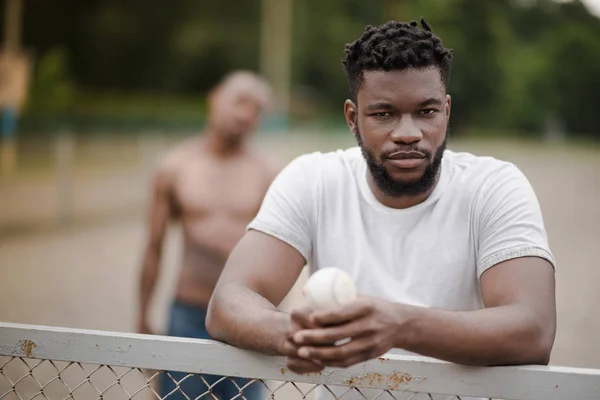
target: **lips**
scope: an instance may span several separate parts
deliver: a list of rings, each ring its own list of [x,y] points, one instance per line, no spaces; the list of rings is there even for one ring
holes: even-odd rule
[[[389,155],[387,158],[394,160],[402,160],[411,159],[424,158],[427,156],[426,155],[420,152],[416,151],[398,151]]]
[[[426,158],[426,154],[416,151],[397,151],[387,156],[388,162],[397,168],[402,169],[413,169],[418,167],[425,162]]]

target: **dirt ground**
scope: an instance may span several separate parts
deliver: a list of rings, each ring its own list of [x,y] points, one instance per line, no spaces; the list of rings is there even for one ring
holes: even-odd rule
[[[109,173],[76,173],[73,189],[76,222],[68,227],[52,228],[56,207],[56,177],[0,181],[0,224],[32,223],[39,220],[44,229],[5,230],[0,237],[0,321],[118,331],[133,331],[135,316],[136,291],[144,231],[144,212],[149,173],[147,167],[154,154],[123,168],[112,168]],[[472,151],[482,155],[492,155],[514,162],[525,172],[535,189],[542,207],[552,249],[558,261],[557,290],[559,325],[552,361],[554,365],[600,368],[600,313],[593,311],[600,302],[600,265],[595,254],[600,241],[600,151],[596,149],[574,148],[551,145],[487,142],[455,142],[449,148]],[[174,225],[167,239],[163,272],[152,309],[152,319],[155,329],[159,332],[164,330],[166,313],[176,274],[179,251],[179,231]],[[285,159],[312,150],[327,150],[354,145],[351,138],[317,138],[272,136],[260,139],[261,146]],[[296,288],[284,305],[292,306],[298,294]]]

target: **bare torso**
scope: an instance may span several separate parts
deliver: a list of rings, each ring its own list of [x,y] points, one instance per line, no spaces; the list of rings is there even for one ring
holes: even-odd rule
[[[173,170],[171,186],[171,212],[180,222],[183,232],[183,250],[180,273],[175,296],[180,301],[197,306],[206,307],[229,254],[238,241],[242,238],[246,227],[259,210],[263,198],[274,174],[266,161],[248,150],[238,155],[219,158],[209,153],[201,142],[197,141],[190,144],[188,149],[180,153]]]

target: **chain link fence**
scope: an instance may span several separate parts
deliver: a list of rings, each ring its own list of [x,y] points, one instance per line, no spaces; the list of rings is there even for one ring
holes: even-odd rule
[[[230,377],[215,377],[197,374],[187,374],[182,378],[177,378],[169,371],[148,372],[138,368],[117,367],[106,365],[96,365],[76,363],[57,362],[50,360],[39,360],[17,357],[3,358],[0,370],[0,399],[12,400],[57,399],[74,399],[79,400],[98,399],[115,400],[148,399],[158,400],[167,399],[184,399],[194,400],[203,399],[226,400],[242,399],[249,400],[270,399],[301,400],[314,398],[320,393],[319,397],[330,400],[341,399],[381,400],[408,399],[461,399],[461,396],[443,396],[426,393],[406,393],[383,390],[362,389],[357,387],[344,387],[341,392],[326,385],[304,385],[291,381],[276,382],[253,379],[240,384],[238,380]],[[222,397],[222,386],[227,386],[231,395],[226,398]],[[167,379],[173,386],[166,390],[160,386]],[[251,395],[246,394],[251,391]]]
[[[390,354],[347,369],[327,369],[320,373],[298,375],[288,370],[282,357],[266,357],[211,341],[117,333],[75,330],[0,323],[0,400],[86,400],[90,399],[113,400],[211,399],[226,400],[242,399],[249,400],[271,399],[292,400],[379,400],[504,399],[509,400],[600,399],[600,370],[532,366],[483,368],[465,367],[426,358]]]

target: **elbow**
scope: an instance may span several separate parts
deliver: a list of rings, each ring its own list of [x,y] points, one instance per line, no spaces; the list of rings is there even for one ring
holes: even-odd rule
[[[215,340],[224,341],[223,331],[219,322],[218,313],[218,300],[216,300],[214,294],[210,301],[208,306],[206,320],[205,322],[207,331],[210,337]]]
[[[539,365],[548,365],[550,361],[555,335],[555,328],[551,326],[549,327],[538,327],[532,335],[530,340],[522,342],[527,344],[527,348],[523,350],[526,355],[524,364]]]
[[[539,338],[533,346],[533,351],[531,355],[531,360],[530,364],[539,365],[548,365],[550,362],[551,353],[553,346],[554,338],[554,334],[549,337],[550,335],[544,335]]]
[[[521,364],[526,365],[540,365],[544,366],[548,365],[550,361],[551,349],[544,346],[539,346],[539,348],[531,349],[527,352],[527,356],[526,356]]]

